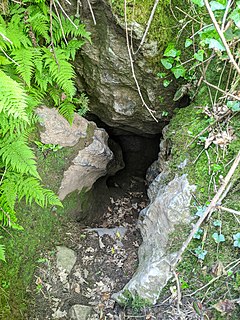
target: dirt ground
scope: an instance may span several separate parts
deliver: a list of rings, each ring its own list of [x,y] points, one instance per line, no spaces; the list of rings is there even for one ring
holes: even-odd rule
[[[155,319],[203,319],[195,311],[191,302],[186,301],[179,314],[177,297],[174,293],[166,294],[157,305],[151,308],[140,304],[131,309],[128,305],[124,308],[120,306],[111,298],[112,294],[120,291],[130,279],[136,270],[138,263],[137,251],[142,240],[137,225],[138,214],[147,204],[148,200],[142,185],[137,188],[132,183],[132,188],[119,192],[117,184],[112,190],[111,203],[98,225],[82,226],[78,223],[69,222],[65,227],[60,245],[74,250],[77,256],[76,262],[69,275],[63,270],[58,269],[56,259],[56,248],[43,254],[36,270],[34,282],[30,290],[34,294],[29,320],[69,319],[68,313],[71,306],[78,304],[92,306],[95,314],[88,319],[94,320]],[[110,234],[101,234],[117,227],[121,229],[116,229]]]

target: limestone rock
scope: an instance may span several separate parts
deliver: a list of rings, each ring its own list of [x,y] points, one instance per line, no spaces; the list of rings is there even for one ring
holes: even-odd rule
[[[143,242],[139,249],[139,265],[137,270],[130,282],[118,293],[112,297],[121,303],[125,300],[124,291],[128,290],[133,297],[137,295],[145,299],[154,304],[157,300],[162,289],[166,284],[172,275],[170,269],[170,265],[174,260],[176,253],[169,253],[168,242],[169,244],[169,235],[174,231],[174,227],[180,224],[187,224],[190,220],[190,216],[189,209],[191,197],[191,193],[195,188],[189,184],[186,174],[180,177],[176,177],[166,185],[162,185],[166,177],[161,173],[155,180],[152,188],[150,205],[140,212],[139,226],[142,234]]]
[[[87,135],[88,121],[82,117],[76,114],[74,118],[73,123],[71,126],[65,118],[60,115],[56,108],[49,108],[45,106],[41,107],[37,108],[36,113],[40,119],[40,124],[44,127],[45,131],[40,132],[41,140],[44,144],[58,144],[61,146],[65,147],[69,146],[73,146],[77,144],[80,138],[86,138]]]
[[[89,190],[99,177],[106,175],[108,163],[113,159],[113,153],[109,148],[107,143],[108,139],[108,135],[105,130],[99,128],[92,122],[90,122],[79,115],[75,114],[73,123],[71,126],[66,119],[60,115],[56,109],[43,106],[43,107],[38,108],[36,112],[40,119],[40,122],[43,129],[40,133],[41,141],[46,144],[58,144],[64,147],[76,147],[71,156],[75,155],[68,169],[64,172],[62,181],[58,192],[60,200],[62,200],[70,193],[76,190],[82,191],[83,187],[85,191]],[[111,168],[111,172],[115,173],[118,169],[113,164]]]
[[[63,246],[57,246],[57,267],[62,270],[66,270],[67,273],[70,273],[73,267],[76,262],[76,254],[73,250]]]
[[[85,90],[91,98],[90,111],[110,126],[123,128],[128,131],[139,134],[153,134],[161,132],[162,128],[165,123],[162,113],[166,110],[170,115],[176,104],[173,100],[176,87],[174,78],[167,90],[150,66],[149,60],[155,59],[159,52],[156,42],[147,41],[142,47],[139,53],[134,56],[134,65],[136,77],[138,80],[142,95],[147,105],[155,111],[154,115],[161,121],[157,123],[144,106],[138,92],[132,73],[128,51],[126,44],[126,38],[124,26],[111,11],[108,1],[104,0],[95,0],[90,2],[97,22],[97,27],[93,23],[87,0],[81,0],[81,17],[87,28],[91,33],[92,43],[86,43],[82,48],[74,63],[76,67],[77,77],[77,85],[80,90]],[[133,41],[137,47],[139,44],[144,28],[136,23],[132,23],[134,37]],[[66,6],[66,10],[71,10],[70,8]]]
[[[94,183],[98,178],[107,174],[107,166],[109,162],[113,159],[113,153],[109,148],[107,144],[108,134],[102,129],[96,129],[94,132],[93,140],[91,144],[83,149],[79,151],[78,155],[74,158],[72,162],[73,164],[64,172],[64,176],[59,190],[59,197],[62,201],[68,194],[75,190],[82,190],[84,187],[86,191],[90,189]]]
[[[70,319],[75,320],[87,320],[93,311],[92,307],[84,305],[76,304],[78,305],[74,305],[70,308],[69,313]]]

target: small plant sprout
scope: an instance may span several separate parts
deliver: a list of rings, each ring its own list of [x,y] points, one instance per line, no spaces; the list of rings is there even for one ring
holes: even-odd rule
[[[215,220],[213,223],[214,226],[217,227],[221,227],[222,225],[222,224],[221,220]]]
[[[240,233],[235,234],[233,235],[234,243],[233,245],[235,246],[233,247],[240,248]]]
[[[206,210],[206,206],[197,206],[197,211],[195,215],[199,217],[201,217],[205,210]]]
[[[225,242],[225,236],[222,234],[218,234],[216,231],[212,236],[212,237],[218,245],[220,242]]]
[[[196,239],[200,239],[203,233],[203,231],[200,227],[194,235],[193,238]]]
[[[207,253],[206,249],[205,251],[201,246],[198,246],[194,251],[197,256],[198,259],[200,260],[204,260]]]

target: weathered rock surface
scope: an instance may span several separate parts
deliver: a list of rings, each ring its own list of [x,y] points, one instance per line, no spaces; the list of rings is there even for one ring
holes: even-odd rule
[[[69,312],[70,319],[77,320],[87,320],[92,313],[93,311],[92,307],[84,305],[81,305],[80,304],[72,306]]]
[[[185,224],[190,221],[189,209],[191,197],[191,192],[195,188],[189,184],[186,175],[176,177],[166,185],[164,182],[166,178],[164,171],[155,179],[151,186],[150,205],[140,212],[139,226],[142,234],[143,242],[139,249],[139,265],[135,274],[128,284],[118,293],[113,296],[117,301],[122,302],[126,299],[123,294],[127,289],[134,297],[138,295],[154,304],[157,300],[162,289],[166,284],[172,275],[170,268],[171,264],[174,260],[176,253],[168,253],[169,236],[174,230],[175,226]]]
[[[76,258],[76,254],[73,250],[63,246],[57,246],[57,267],[62,270],[64,270],[69,274],[71,271],[73,267],[76,262],[77,256]]]
[[[92,44],[88,43],[83,46],[81,53],[76,59],[75,64],[78,76],[77,80],[77,84],[80,90],[84,89],[91,98],[90,111],[96,115],[103,121],[109,125],[114,127],[118,127],[137,134],[160,133],[165,123],[162,119],[162,112],[166,110],[170,114],[173,109],[175,104],[173,100],[175,89],[174,80],[167,89],[162,85],[162,81],[156,76],[149,66],[148,60],[159,54],[156,42],[149,42],[144,45],[138,54],[134,56],[134,63],[135,73],[145,101],[150,108],[154,111],[154,115],[161,121],[157,123],[143,105],[138,92],[132,73],[128,51],[126,44],[126,37],[124,27],[112,13],[109,5],[106,0],[92,0],[91,4],[96,20],[96,25],[93,24],[92,17],[87,0],[81,1],[81,8],[80,12],[82,20],[87,25],[87,30],[91,32]],[[134,43],[139,43],[142,37],[143,32],[141,27],[135,23],[133,26]],[[69,7],[65,10],[70,10]]]
[[[113,159],[113,153],[109,148],[107,143],[108,139],[108,134],[104,131],[106,130],[98,128],[93,122],[90,122],[77,114],[74,117],[73,125],[71,127],[66,119],[61,116],[56,109],[50,109],[46,107],[37,108],[37,113],[40,118],[40,122],[44,129],[40,134],[41,141],[46,144],[58,144],[61,146],[66,147],[79,146],[76,156],[73,159],[68,169],[64,172],[62,181],[59,190],[59,198],[62,200],[70,193],[76,190],[82,191],[83,187],[85,191],[89,190],[99,177],[106,175],[108,163]],[[110,169],[114,172],[114,168]]]

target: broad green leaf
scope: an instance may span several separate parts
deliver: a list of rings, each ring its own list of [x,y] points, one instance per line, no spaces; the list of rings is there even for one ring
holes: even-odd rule
[[[163,86],[166,87],[168,87],[171,82],[170,80],[165,79],[163,82]]]
[[[204,57],[204,50],[201,49],[199,50],[194,54],[194,58],[199,61],[202,62]]]
[[[165,59],[161,59],[161,62],[164,67],[168,70],[172,68],[174,60],[172,58],[169,58]]]
[[[224,242],[225,240],[225,236],[222,234],[214,233],[212,236],[212,237],[215,241],[217,243]]]
[[[240,102],[238,101],[227,101],[227,107],[233,111],[240,111]]]
[[[239,7],[235,9],[234,9],[232,13],[231,13],[229,17],[233,20],[237,27],[240,28],[240,9]]]
[[[164,52],[164,56],[167,57],[172,57],[174,58],[180,55],[181,53],[181,51],[176,49],[174,44],[173,43],[169,43],[165,51]]]
[[[221,220],[215,220],[213,223],[213,225],[217,227],[221,227],[222,223]]]
[[[236,247],[240,248],[240,233],[236,233],[238,234],[233,235],[234,243],[234,247]]]
[[[212,11],[220,10],[224,10],[226,7],[227,6],[220,3],[217,1],[212,1],[211,0],[210,5]]]
[[[184,76],[186,72],[186,70],[183,66],[179,65],[180,66],[173,67],[171,70],[173,73],[176,79],[181,78],[179,77],[184,77]]]
[[[185,42],[185,48],[186,48],[192,45],[193,41],[192,40],[187,38]]]
[[[202,0],[191,0],[192,2],[193,3],[199,6],[199,7],[203,7],[204,5],[204,1]]]
[[[220,51],[224,51],[226,50],[224,46],[221,41],[219,41],[215,39],[206,39],[205,42],[206,43],[208,44],[210,49],[215,49]]]

